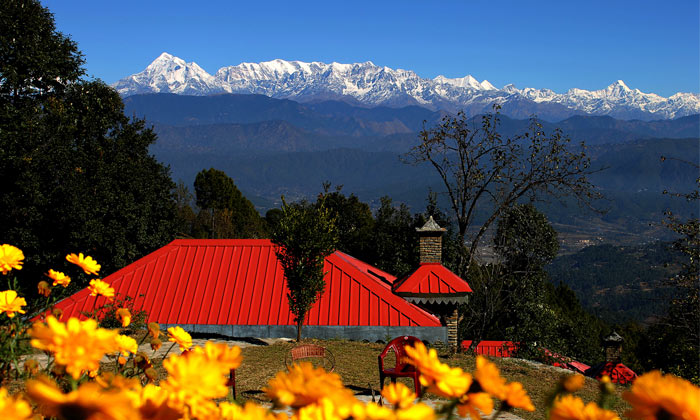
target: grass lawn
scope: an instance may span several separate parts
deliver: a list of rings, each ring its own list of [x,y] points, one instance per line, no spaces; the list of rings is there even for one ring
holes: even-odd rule
[[[370,387],[377,393],[379,386],[377,356],[385,346],[380,344],[341,340],[305,340],[305,342],[321,345],[331,350],[335,357],[336,365],[335,372],[339,374],[344,384],[355,392],[370,395]],[[241,366],[236,373],[237,394],[240,401],[253,400],[260,402],[270,402],[261,390],[278,371],[285,369],[284,359],[287,351],[296,344],[292,343],[279,343],[267,346],[245,347],[242,351],[244,358]],[[517,410],[513,413],[526,419],[545,419],[545,401],[549,392],[553,390],[559,380],[567,372],[545,365],[535,365],[519,359],[493,358],[492,361],[500,368],[502,375],[509,381],[520,381],[530,395],[537,410],[533,413]],[[453,366],[458,366],[470,372],[475,368],[475,356],[459,354],[450,357],[445,353],[441,358],[443,362]],[[576,394],[586,401],[596,401],[598,397],[598,381],[586,377],[585,387]],[[617,390],[616,410],[620,416],[630,407],[619,395],[627,388],[619,386]],[[412,389],[412,381],[408,378],[405,382]]]

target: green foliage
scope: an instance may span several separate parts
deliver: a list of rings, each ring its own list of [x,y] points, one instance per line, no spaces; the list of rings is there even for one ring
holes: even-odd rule
[[[338,233],[335,220],[325,206],[321,197],[320,205],[315,206],[305,202],[288,204],[283,200],[282,215],[272,232],[272,240],[279,247],[276,253],[285,274],[289,291],[288,298],[291,312],[295,315],[295,320],[297,324],[297,341],[301,340],[301,329],[307,312],[318,299],[325,288],[324,271],[325,257],[335,251],[338,243]]]
[[[115,91],[100,81],[85,81],[78,78],[84,73],[81,56],[74,42],[56,31],[51,14],[34,1],[9,1],[0,10],[0,60],[1,66],[0,87],[0,176],[3,180],[0,190],[0,237],[24,250],[28,256],[28,269],[36,279],[42,274],[32,270],[63,258],[69,252],[85,252],[104,262],[102,270],[108,274],[172,240],[174,208],[171,193],[174,186],[169,176],[169,170],[149,155],[148,147],[155,141],[155,134],[141,121],[132,121],[124,115],[121,99]]]
[[[533,204],[517,204],[504,211],[498,223],[494,240],[495,250],[505,261],[508,267],[512,270],[521,271],[540,270],[556,256],[559,248],[557,233],[549,223],[545,215],[537,210]]]
[[[196,205],[201,209],[196,214],[191,207],[192,195],[184,185],[178,185],[177,193],[179,224],[184,231],[184,235],[202,238],[258,238],[267,236],[267,227],[265,222],[260,216],[253,205],[240,191],[235,185],[232,179],[222,171],[212,168],[198,172],[194,184],[196,199]]]
[[[417,268],[419,260],[418,238],[415,229],[414,219],[406,205],[402,203],[398,208],[393,206],[391,198],[385,196],[380,199],[381,204],[375,215],[375,227],[372,239],[375,243],[374,252],[375,256],[374,263],[379,268],[398,277],[406,275]]]

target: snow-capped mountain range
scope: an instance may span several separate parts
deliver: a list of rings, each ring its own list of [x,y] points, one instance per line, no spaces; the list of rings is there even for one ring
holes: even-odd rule
[[[628,88],[621,79],[602,90],[589,91],[575,88],[560,94],[548,89],[518,88],[510,84],[498,89],[486,80],[480,82],[469,75],[462,78],[447,78],[441,75],[433,79],[422,78],[412,71],[378,66],[370,62],[348,64],[276,60],[258,63],[245,63],[221,68],[212,76],[194,62],[188,63],[167,53],[163,53],[143,71],[120,80],[113,85],[122,96],[146,93],[172,93],[186,95],[208,95],[224,93],[261,94],[275,98],[307,102],[333,99],[347,101],[358,105],[395,107],[413,105],[452,112],[463,109],[470,115],[490,110],[494,102],[502,105],[505,114],[525,117],[537,113],[540,117],[563,118],[577,114],[607,115],[624,119],[670,119],[700,113],[700,93],[677,93],[668,98]]]

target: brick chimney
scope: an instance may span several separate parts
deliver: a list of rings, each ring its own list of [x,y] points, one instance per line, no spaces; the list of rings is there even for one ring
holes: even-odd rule
[[[613,331],[611,334],[603,339],[603,343],[605,352],[605,356],[606,362],[621,363],[622,348],[622,344],[624,340],[620,335]]]
[[[439,226],[434,220],[432,216],[431,216],[422,228],[415,228],[419,236],[420,263],[442,263],[442,236],[446,229]]]

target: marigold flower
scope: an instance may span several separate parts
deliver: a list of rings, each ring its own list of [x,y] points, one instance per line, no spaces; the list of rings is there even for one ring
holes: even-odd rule
[[[409,346],[405,347],[407,355],[405,361],[415,366],[420,373],[419,378],[421,385],[428,387],[428,391],[438,395],[450,398],[457,398],[463,395],[469,388],[472,382],[472,378],[470,374],[464,372],[459,368],[453,368],[439,361],[436,350],[432,349],[428,350],[422,342],[417,342],[414,347]]]
[[[113,300],[115,293],[114,289],[107,283],[99,279],[94,279],[90,281],[88,288],[91,296],[96,296],[100,295],[110,300]]]
[[[341,394],[349,391],[343,387],[340,377],[334,373],[329,373],[321,368],[314,368],[309,362],[303,362],[298,364],[294,364],[288,372],[278,372],[275,378],[271,379],[268,384],[263,390],[272,399],[280,405],[289,406],[295,408],[299,408],[317,402],[321,399],[329,396],[333,394]]]
[[[0,388],[0,413],[2,413],[3,419],[10,420],[29,420],[32,416],[32,410],[30,405],[26,401],[19,397],[15,396],[10,396],[5,388]]]
[[[147,327],[149,335],[155,339],[159,338],[160,333],[160,329],[159,324],[155,322],[150,322]]]
[[[283,413],[273,413],[266,408],[249,401],[242,406],[235,404],[224,402],[219,404],[220,416],[220,420],[286,420],[289,418]]]
[[[75,253],[71,253],[66,256],[67,261],[76,265],[83,269],[86,274],[91,274],[95,275],[100,271],[101,265],[96,262],[93,258],[89,256],[84,256],[82,252],[77,255]]]
[[[153,351],[156,351],[161,348],[162,344],[162,342],[160,339],[156,338],[155,338],[151,340],[150,345]]]
[[[616,413],[600,408],[597,404],[590,402],[584,406],[584,402],[579,398],[572,395],[566,395],[556,400],[550,412],[550,420],[620,420]]]
[[[496,398],[503,400],[505,399],[505,394],[506,380],[500,376],[500,373],[497,367],[485,357],[478,355],[476,361],[476,369],[473,373],[474,377],[484,391]]]
[[[143,352],[138,352],[135,356],[134,361],[137,367],[143,371],[145,371],[148,369],[153,367],[152,363],[149,358],[148,355]]]
[[[44,281],[40,281],[37,286],[38,292],[41,296],[48,297],[51,293],[51,287],[50,287],[48,282]]]
[[[367,404],[356,403],[352,408],[351,417],[356,420],[394,420],[396,416],[395,412],[387,407],[369,401]]]
[[[0,271],[2,271],[3,275],[7,275],[12,269],[21,270],[24,258],[23,252],[18,248],[8,244],[0,245]]]
[[[435,419],[435,413],[433,409],[429,406],[423,403],[419,403],[410,406],[404,409],[401,409],[396,412],[396,420],[431,420]]]
[[[218,363],[226,370],[237,369],[240,365],[242,361],[241,350],[238,346],[229,347],[226,343],[216,343],[211,341],[207,341],[204,347],[195,347],[193,351],[203,352],[208,360]]]
[[[181,410],[177,409],[169,404],[169,393],[160,387],[151,384],[147,384],[136,392],[130,394],[133,403],[137,407],[142,419],[167,420],[177,420],[183,418],[183,414]]]
[[[122,324],[123,329],[129,325],[130,325],[131,319],[131,314],[128,308],[120,308],[116,310],[116,315],[118,319]]]
[[[637,378],[629,391],[625,392],[622,396],[634,407],[625,414],[632,419],[654,419],[665,418],[689,420],[700,420],[700,389],[683,379],[670,375],[663,375],[658,371],[651,371]]]
[[[381,394],[388,402],[396,407],[405,408],[412,404],[417,397],[415,393],[402,383],[389,383],[381,392]]]
[[[562,380],[562,386],[566,391],[571,393],[575,392],[579,390],[584,386],[585,380],[584,376],[579,374],[570,375]]]
[[[481,419],[481,414],[476,410],[480,410],[484,415],[490,415],[493,410],[494,403],[492,397],[486,392],[467,393],[461,397],[457,406],[457,409],[460,416],[465,417],[468,415],[473,419]]]
[[[137,418],[138,414],[135,407],[126,393],[116,389],[106,390],[94,382],[87,382],[83,384],[75,391],[65,394],[54,384],[47,380],[39,381],[30,379],[27,383],[27,393],[33,401],[39,405],[41,413],[48,417],[58,417],[64,419],[82,418],[80,419],[128,420]]]
[[[80,377],[83,371],[95,371],[99,369],[99,361],[104,355],[118,350],[115,339],[117,332],[97,327],[97,321],[90,319],[81,321],[76,318],[70,318],[66,323],[62,323],[52,316],[48,316],[45,324],[36,322],[28,332],[32,338],[30,342],[32,346],[38,349],[53,352],[57,364],[65,366],[66,372],[76,379]]]
[[[52,316],[53,315],[56,319],[60,320],[63,314],[63,310],[55,307],[51,309]]]
[[[504,392],[504,397],[502,401],[506,403],[509,407],[522,409],[528,411],[535,411],[535,408],[521,383],[517,382],[511,382],[506,385]]]
[[[56,271],[52,269],[49,269],[47,276],[53,280],[53,286],[61,285],[65,288],[71,283],[71,277],[67,276],[62,272]]]
[[[224,397],[229,393],[226,385],[228,372],[219,363],[208,360],[203,353],[190,351],[182,355],[172,355],[162,363],[169,375],[161,384],[162,388],[171,393],[172,397],[179,405],[186,404],[191,407],[206,400]]]
[[[0,292],[0,313],[4,313],[10,318],[14,317],[16,312],[22,314],[26,313],[21,307],[27,305],[26,301],[23,297],[18,297],[17,292],[13,290],[8,290]]]
[[[138,350],[138,344],[135,339],[131,337],[123,335],[117,335],[115,338],[116,347],[122,356],[126,356],[130,353],[135,354]]]
[[[168,341],[175,343],[179,345],[181,351],[189,349],[192,345],[192,340],[191,335],[178,326],[174,327],[167,328],[168,334]]]

